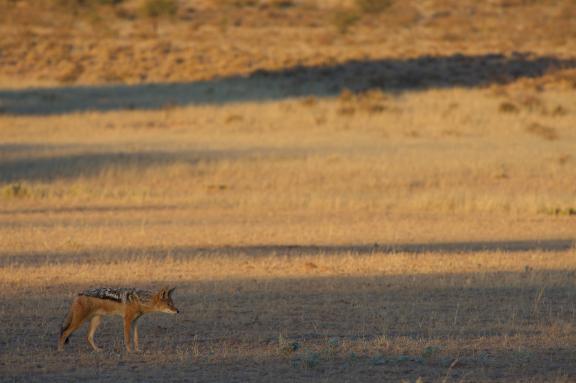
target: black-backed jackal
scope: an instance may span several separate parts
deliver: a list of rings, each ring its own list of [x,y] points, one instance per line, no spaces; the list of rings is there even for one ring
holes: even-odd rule
[[[134,350],[139,352],[137,320],[144,314],[152,312],[160,312],[172,314],[180,313],[174,305],[171,296],[174,289],[163,288],[156,293],[148,291],[129,288],[94,288],[80,293],[75,297],[63,324],[60,333],[57,350],[62,351],[65,343],[68,343],[69,336],[82,325],[85,320],[89,320],[88,341],[95,351],[102,351],[95,344],[93,338],[95,332],[101,321],[101,315],[118,315],[124,318],[124,341],[127,352],[131,352],[130,336],[132,327],[134,331]]]

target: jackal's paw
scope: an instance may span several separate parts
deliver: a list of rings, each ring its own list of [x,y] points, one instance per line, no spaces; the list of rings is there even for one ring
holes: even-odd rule
[[[103,351],[103,349],[99,347],[93,347],[93,349],[95,352],[99,352],[98,353]]]

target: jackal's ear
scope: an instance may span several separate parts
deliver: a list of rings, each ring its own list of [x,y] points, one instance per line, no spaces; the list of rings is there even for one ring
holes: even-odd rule
[[[174,288],[169,289],[167,293],[169,298],[170,296],[171,298],[171,296],[174,291],[176,287],[172,287]]]
[[[158,291],[157,296],[162,299],[165,299],[167,296],[167,289],[165,286]]]

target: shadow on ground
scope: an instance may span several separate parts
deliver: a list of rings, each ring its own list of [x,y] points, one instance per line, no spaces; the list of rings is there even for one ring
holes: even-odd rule
[[[0,158],[0,183],[6,183],[24,181],[35,181],[48,182],[57,179],[65,179],[94,176],[105,170],[124,169],[134,169],[139,171],[156,166],[164,166],[179,163],[194,165],[200,162],[209,162],[244,159],[253,159],[271,156],[284,156],[291,157],[308,155],[321,149],[310,150],[294,148],[266,148],[228,149],[224,150],[210,149],[162,150],[151,150],[131,151],[121,147],[116,147],[64,146],[4,144],[0,144],[0,155],[5,154],[8,158]]]
[[[74,334],[64,353],[54,352],[57,333],[72,296],[90,285],[49,285],[31,294],[25,288],[20,295],[5,297],[1,313],[0,344],[10,352],[0,354],[3,376],[18,381],[252,381],[256,380],[277,381],[415,381],[419,376],[433,382],[448,377],[454,381],[553,380],[560,376],[576,378],[576,366],[573,362],[572,338],[573,304],[576,292],[572,283],[573,274],[563,270],[548,270],[540,272],[472,273],[450,275],[398,275],[371,277],[343,277],[260,280],[192,281],[161,281],[177,288],[174,299],[182,314],[175,316],[158,314],[145,316],[140,322],[140,333],[144,354],[128,355],[122,351],[122,324],[119,318],[106,319],[96,335],[96,342],[106,350],[102,355],[91,352],[86,341],[86,326]],[[282,337],[286,344],[298,343],[298,350],[283,351]],[[438,355],[430,358],[428,346]]]
[[[68,263],[79,264],[87,262],[112,263],[137,260],[142,258],[160,260],[165,259],[184,260],[196,257],[240,256],[256,257],[267,256],[336,255],[347,254],[356,255],[379,254],[393,255],[397,253],[419,254],[432,253],[447,253],[456,254],[476,252],[515,252],[538,251],[561,252],[573,249],[576,245],[576,239],[543,239],[534,240],[484,241],[432,243],[380,244],[322,245],[267,245],[208,247],[200,247],[176,246],[169,249],[165,247],[155,247],[131,249],[127,248],[114,248],[91,250],[59,251],[15,253],[4,252],[0,254],[0,266],[17,265],[30,266],[47,263],[63,264]]]
[[[537,56],[526,53],[516,53],[511,55],[493,54],[476,55],[426,56],[408,59],[356,60],[330,66],[306,67],[297,67],[274,71],[259,70],[244,76],[232,76],[188,83],[167,83],[136,85],[82,86],[0,91],[0,113],[12,115],[45,115],[71,113],[82,111],[107,111],[121,109],[155,109],[174,106],[214,104],[218,105],[236,102],[258,102],[273,101],[296,97],[326,97],[338,95],[345,89],[358,92],[369,89],[379,89],[389,92],[403,92],[439,88],[487,86],[493,84],[505,84],[523,78],[536,78],[556,70],[576,67],[576,60],[565,60],[550,56]]]

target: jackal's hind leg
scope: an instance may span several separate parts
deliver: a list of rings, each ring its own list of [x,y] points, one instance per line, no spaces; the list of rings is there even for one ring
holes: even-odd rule
[[[65,343],[70,335],[80,327],[86,318],[86,313],[85,309],[80,302],[76,299],[73,303],[66,319],[66,322],[61,331],[58,343],[58,350],[62,351]]]
[[[134,332],[133,334],[134,348],[135,352],[140,352],[139,343],[138,323],[138,319],[140,318],[135,318],[132,325],[133,325]]]
[[[99,352],[103,350],[95,344],[93,339],[95,331],[96,331],[101,322],[101,317],[99,316],[94,316],[91,320],[89,326],[88,334],[87,338],[89,343],[93,348],[96,352]]]

